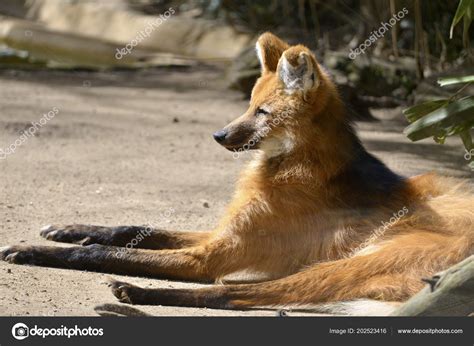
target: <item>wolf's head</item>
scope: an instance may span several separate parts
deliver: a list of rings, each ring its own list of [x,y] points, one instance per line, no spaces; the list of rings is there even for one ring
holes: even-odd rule
[[[328,101],[332,98],[339,100],[333,83],[317,62],[316,58],[309,49],[301,45],[291,46],[271,33],[266,33],[260,36],[256,44],[257,55],[260,61],[262,72],[253,89],[248,110],[242,115],[214,134],[215,140],[229,150],[236,151],[260,149],[269,157],[291,152],[301,144],[306,144],[310,141],[315,145],[324,140],[327,121],[321,115],[328,105]],[[338,117],[341,112],[337,109],[333,109],[334,117]],[[338,119],[331,119],[332,124]],[[330,107],[339,107],[337,104]],[[324,146],[328,143],[319,143]]]

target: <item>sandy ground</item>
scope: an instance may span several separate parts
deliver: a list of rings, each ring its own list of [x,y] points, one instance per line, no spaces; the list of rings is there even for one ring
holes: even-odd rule
[[[78,72],[34,72],[0,71],[0,149],[14,142],[21,132],[56,106],[60,112],[40,130],[38,135],[17,148],[14,154],[0,161],[0,246],[12,244],[52,244],[39,236],[39,229],[44,225],[54,223],[82,223],[112,225],[131,224],[149,224],[170,229],[210,229],[221,214],[233,191],[233,184],[246,158],[236,159],[213,141],[211,134],[244,111],[247,103],[239,93],[226,90],[218,72],[207,69],[102,73]],[[116,300],[102,282],[106,274],[57,269],[12,265],[0,262],[0,315],[73,316],[94,315],[93,306]],[[411,175],[433,170],[460,178],[472,176],[463,158],[463,150],[457,138],[442,147],[429,140],[414,145],[400,133],[405,124],[400,109],[374,111],[380,122],[359,124],[359,131],[367,147],[398,172]],[[141,308],[155,315],[275,315],[272,311],[259,310],[246,312],[157,306]],[[196,284],[139,278],[112,276],[147,287],[200,287]]]

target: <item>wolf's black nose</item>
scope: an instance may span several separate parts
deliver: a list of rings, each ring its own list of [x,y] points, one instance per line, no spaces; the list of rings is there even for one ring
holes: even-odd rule
[[[222,143],[224,140],[227,134],[227,131],[223,130],[219,130],[213,134],[214,139],[219,143]]]

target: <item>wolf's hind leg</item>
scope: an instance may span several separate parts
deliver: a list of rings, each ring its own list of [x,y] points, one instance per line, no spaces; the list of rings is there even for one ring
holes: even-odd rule
[[[197,231],[193,232],[175,231],[168,231],[155,229],[145,226],[126,226],[110,227],[90,225],[75,224],[66,226],[56,225],[51,225],[44,228],[40,231],[41,236],[49,240],[58,242],[73,243],[83,245],[97,244],[122,247],[129,245],[135,248],[154,249],[176,249],[193,246],[205,240],[209,237],[209,233]]]
[[[328,265],[320,265],[282,279],[254,284],[228,285],[196,289],[155,289],[143,288],[119,281],[111,281],[110,284],[113,294],[123,303],[143,305],[158,305],[192,307],[203,307],[221,309],[235,309],[239,310],[262,307],[309,306],[340,301],[351,301],[361,299],[379,299],[387,301],[402,301],[408,298],[411,292],[407,292],[406,286],[414,286],[420,290],[423,285],[420,279],[397,274],[377,275],[370,279],[363,279],[363,272],[345,271],[346,277],[341,273],[337,273],[339,269],[347,269],[337,263],[332,263]],[[336,280],[343,278],[342,283]]]
[[[361,299],[371,299],[394,302],[404,301],[421,289],[424,285],[421,279],[450,266],[463,258],[463,253],[458,251],[458,244],[449,237],[438,235],[415,234],[401,237],[396,241],[370,254],[316,264],[298,273],[276,280],[252,284],[217,286],[199,289],[150,289],[137,287],[123,282],[112,282],[112,291],[120,301],[133,304],[161,305],[217,308],[226,309],[243,309],[261,307],[316,305],[328,303]]]

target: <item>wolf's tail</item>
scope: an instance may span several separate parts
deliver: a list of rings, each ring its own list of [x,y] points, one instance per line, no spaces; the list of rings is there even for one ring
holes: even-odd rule
[[[365,299],[358,299],[358,300],[334,302],[329,303],[319,304],[309,309],[313,312],[321,313],[325,313],[333,315],[362,316],[388,316],[403,303],[397,302],[388,302]]]
[[[302,309],[296,309],[292,311],[299,311],[321,313],[344,316],[388,316],[402,303],[394,302],[386,302],[371,300],[360,299],[360,300],[337,302],[321,304]],[[121,316],[125,317],[144,316],[153,316],[140,310],[123,304],[103,304],[95,307],[94,309],[96,313],[102,316]],[[291,312],[287,314],[285,311],[285,316],[291,316]]]

